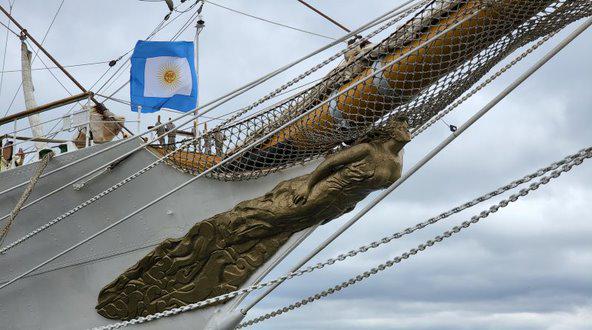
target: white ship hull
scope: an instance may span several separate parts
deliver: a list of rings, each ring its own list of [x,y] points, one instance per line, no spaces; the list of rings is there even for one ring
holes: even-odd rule
[[[242,182],[222,182],[204,178],[199,180],[77,249],[56,260],[0,291],[0,317],[3,329],[85,329],[114,322],[96,314],[95,307],[99,291],[166,238],[182,236],[196,222],[233,207],[237,202],[263,194],[280,181],[306,172],[306,167],[299,167],[254,181]],[[0,257],[0,283],[5,283],[118,220],[189,179],[190,176],[167,165],[162,164],[29,240]],[[101,175],[78,190],[70,187],[22,211],[15,221],[5,241],[5,245],[10,243],[67,211],[154,161],[156,157],[146,149],[135,153],[111,171]],[[32,201],[137,146],[134,141],[75,165],[39,181],[28,201]],[[204,329],[216,312],[224,315],[237,306],[237,299],[223,305],[168,318],[147,324],[146,328]],[[29,179],[37,167],[35,163],[0,174],[0,191]],[[55,157],[47,168],[46,172],[64,165],[107,146],[102,145]],[[297,234],[263,267],[248,281],[247,286],[270,271],[288,249],[302,234]],[[20,188],[0,197],[0,209],[3,215],[11,211],[24,188]]]

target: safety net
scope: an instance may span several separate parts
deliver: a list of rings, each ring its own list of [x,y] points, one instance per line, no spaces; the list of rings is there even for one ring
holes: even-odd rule
[[[177,152],[168,159],[168,163],[191,174],[198,174],[230,157],[234,158],[219,166],[207,175],[222,180],[242,180],[258,178],[269,173],[309,161],[353,144],[381,126],[393,116],[407,115],[412,130],[423,125],[462,95],[508,55],[540,38],[556,32],[577,20],[592,14],[592,0],[436,0],[423,2],[398,16],[392,18],[383,26],[393,30],[391,34],[375,45],[367,37],[359,39],[348,48],[345,56],[335,57],[335,62],[342,61],[334,69],[315,85],[293,96],[262,109],[251,107],[238,118],[234,117],[191,141],[180,141],[173,145],[155,147],[163,154],[178,148]]]

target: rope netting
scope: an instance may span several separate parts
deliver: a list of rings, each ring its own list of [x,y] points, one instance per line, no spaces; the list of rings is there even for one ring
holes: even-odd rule
[[[258,178],[272,172],[306,162],[354,143],[380,127],[393,116],[407,115],[412,129],[419,128],[457,99],[501,61],[517,49],[540,38],[556,32],[576,20],[592,15],[592,0],[434,0],[409,14],[402,25],[402,17],[393,18],[386,26],[397,26],[390,35],[379,43],[373,44],[363,39],[352,45],[345,54],[345,60],[314,86],[263,110],[252,107],[239,118],[225,122],[183,147],[167,160],[171,165],[192,174],[197,174],[229,157],[297,117],[302,117],[270,138],[213,171],[209,176],[224,180],[241,180]],[[180,141],[176,145],[158,146],[156,150],[166,153],[188,141]]]

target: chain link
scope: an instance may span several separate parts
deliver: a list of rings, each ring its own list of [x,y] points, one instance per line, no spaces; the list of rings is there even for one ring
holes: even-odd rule
[[[579,156],[569,162],[563,162],[555,163],[547,168],[556,168],[550,175],[543,177],[538,181],[533,183],[516,193],[472,217],[468,220],[463,222],[459,225],[455,226],[441,234],[396,257],[369,270],[359,274],[342,283],[301,300],[300,301],[240,324],[237,328],[238,329],[253,325],[291,311],[335,293],[364,280],[401,262],[454,235],[487,217],[521,198],[526,196],[531,192],[538,189],[540,186],[548,184],[552,180],[558,178],[561,174],[569,172],[573,167],[581,165],[585,159],[592,158],[592,148],[588,148],[578,154]],[[523,182],[529,182],[531,178]]]
[[[51,227],[84,208],[94,203],[100,199],[128,183],[160,164],[173,155],[186,145],[190,144],[193,140],[189,140],[176,149],[160,158],[138,171],[119,182],[96,195],[85,201],[59,216],[23,236],[0,250],[0,256],[4,255],[8,251],[28,240]]]
[[[260,317],[241,324],[239,328],[251,325],[295,309],[326,296],[332,294],[388,268],[401,261],[410,257],[461,230],[482,219],[526,195],[529,191],[534,190],[560,176],[562,172],[567,172],[575,166],[582,164],[583,160],[592,157],[592,146],[574,154],[570,155],[561,160],[500,188],[433,218],[364,246],[318,264],[280,277],[268,282],[261,283],[192,304],[143,317],[95,328],[92,330],[109,330],[121,328],[130,325],[139,324],[189,311],[220,302],[288,280],[345,260],[358,254],[388,243],[393,240],[412,233],[429,225],[437,222],[447,217],[530,181],[551,171],[550,175],[542,178],[537,182],[484,211],[475,216],[441,235],[394,259],[390,260],[343,283],[296,303]]]
[[[424,0],[406,10],[404,12],[372,32],[365,37],[359,39],[347,47],[301,74],[253,103],[239,111],[234,115],[218,125],[219,128],[223,128],[232,123],[241,116],[267,101],[275,97],[288,88],[312,74],[345,54],[352,49],[359,46],[363,43],[387,29],[423,6],[432,1],[433,0]],[[361,58],[369,53],[372,49],[368,49],[357,56],[357,59]]]
[[[243,294],[277,282],[279,280],[275,280],[268,283],[260,284],[233,292],[228,293],[224,295],[206,300],[205,301],[164,312],[155,314],[149,316],[128,321],[101,328],[102,329],[110,329],[131,324],[140,323],[167,316],[202,307],[208,304],[224,301],[240,294]],[[450,232],[445,232],[443,236],[439,236],[414,250],[404,254],[398,259],[388,261],[387,263],[355,277],[346,283],[353,284],[366,278],[377,272],[392,266],[397,263],[429,247],[458,232],[463,228],[467,228],[471,225],[471,221],[460,226],[454,227]],[[509,202],[502,202],[501,207],[504,207],[509,203],[514,202],[522,196],[528,195],[529,190],[524,188],[519,194],[510,196]],[[322,297],[323,293],[330,294],[330,291],[324,291],[308,299],[308,300],[313,301]],[[559,176],[563,172],[554,170],[551,179]],[[551,180],[547,177],[543,177],[539,183],[545,184]],[[491,213],[496,212],[500,207],[496,205],[490,209]],[[479,216],[487,217],[489,213],[485,211],[479,214]],[[406,234],[413,232],[413,228],[406,231]],[[475,223],[479,221],[480,217],[477,217]],[[347,256],[342,256],[344,261]],[[569,165],[574,166],[571,162]],[[460,208],[454,209],[459,211]],[[531,185],[529,189],[534,186]],[[532,189],[538,188],[538,186]]]
[[[175,150],[135,173],[123,180],[75,207],[67,212],[30,232],[25,235],[4,248],[0,249],[0,256],[5,254],[9,250],[17,246],[75,213],[87,206],[95,202],[133,180],[166,160],[172,155],[195,142],[201,136],[185,140]],[[352,45],[346,48],[305,72],[249,106],[240,111],[219,125],[220,128],[231,122],[257,106],[274,97],[281,92],[336,59],[342,56],[353,47],[356,47],[366,40],[375,36],[385,30],[425,4],[430,1],[420,1],[418,4],[408,9],[403,13],[372,32]]]
[[[517,54],[536,43],[549,34],[560,30],[568,24],[590,14],[584,0],[569,1],[561,0],[551,3],[534,2],[524,6],[498,6],[489,1],[478,1],[473,5],[461,8],[467,1],[432,1],[376,46],[368,44],[346,53],[346,57],[361,56],[344,63],[324,77],[321,83],[258,111],[252,111],[227,125],[219,125],[210,131],[210,137],[217,142],[214,149],[218,155],[234,154],[245,145],[311,108],[318,108],[295,122],[261,146],[248,151],[248,156],[221,167],[217,172],[207,176],[224,181],[251,180],[298,164],[305,163],[347,146],[372,132],[380,131],[388,121],[399,114],[408,115],[411,128],[415,131],[448,107],[468,92],[497,70],[495,66],[518,49]],[[188,149],[181,159],[171,160],[192,176],[203,172],[203,163],[210,159],[204,155],[213,154],[211,141]],[[475,17],[475,26],[462,20],[475,12],[495,14],[490,21]],[[453,26],[458,33],[438,33]],[[484,84],[488,84],[508,69],[504,69]],[[384,22],[401,13],[392,11]],[[420,49],[408,49],[421,43],[426,42]],[[371,51],[363,55],[355,55],[360,51]],[[390,61],[396,58],[402,58],[397,64]],[[521,57],[506,68],[517,64]]]

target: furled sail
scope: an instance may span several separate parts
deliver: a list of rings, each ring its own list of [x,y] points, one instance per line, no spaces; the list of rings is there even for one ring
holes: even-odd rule
[[[112,141],[117,135],[121,133],[123,123],[125,122],[125,117],[116,115],[109,110],[103,107],[102,113],[97,110],[97,106],[90,106],[85,108],[90,112],[89,118],[90,120],[90,129],[93,142],[99,144]],[[81,149],[85,147],[86,143],[86,127],[82,127],[77,133],[73,141],[77,148]]]
[[[35,89],[33,84],[31,66],[32,54],[24,41],[21,44],[21,54],[22,76],[22,82],[25,105],[27,110],[32,109],[37,107],[37,103],[35,97]],[[41,122],[39,114],[30,114],[28,118],[33,138],[43,138],[45,134],[44,133],[43,126]],[[47,148],[47,143],[39,141],[34,142],[37,151],[39,151]]]

